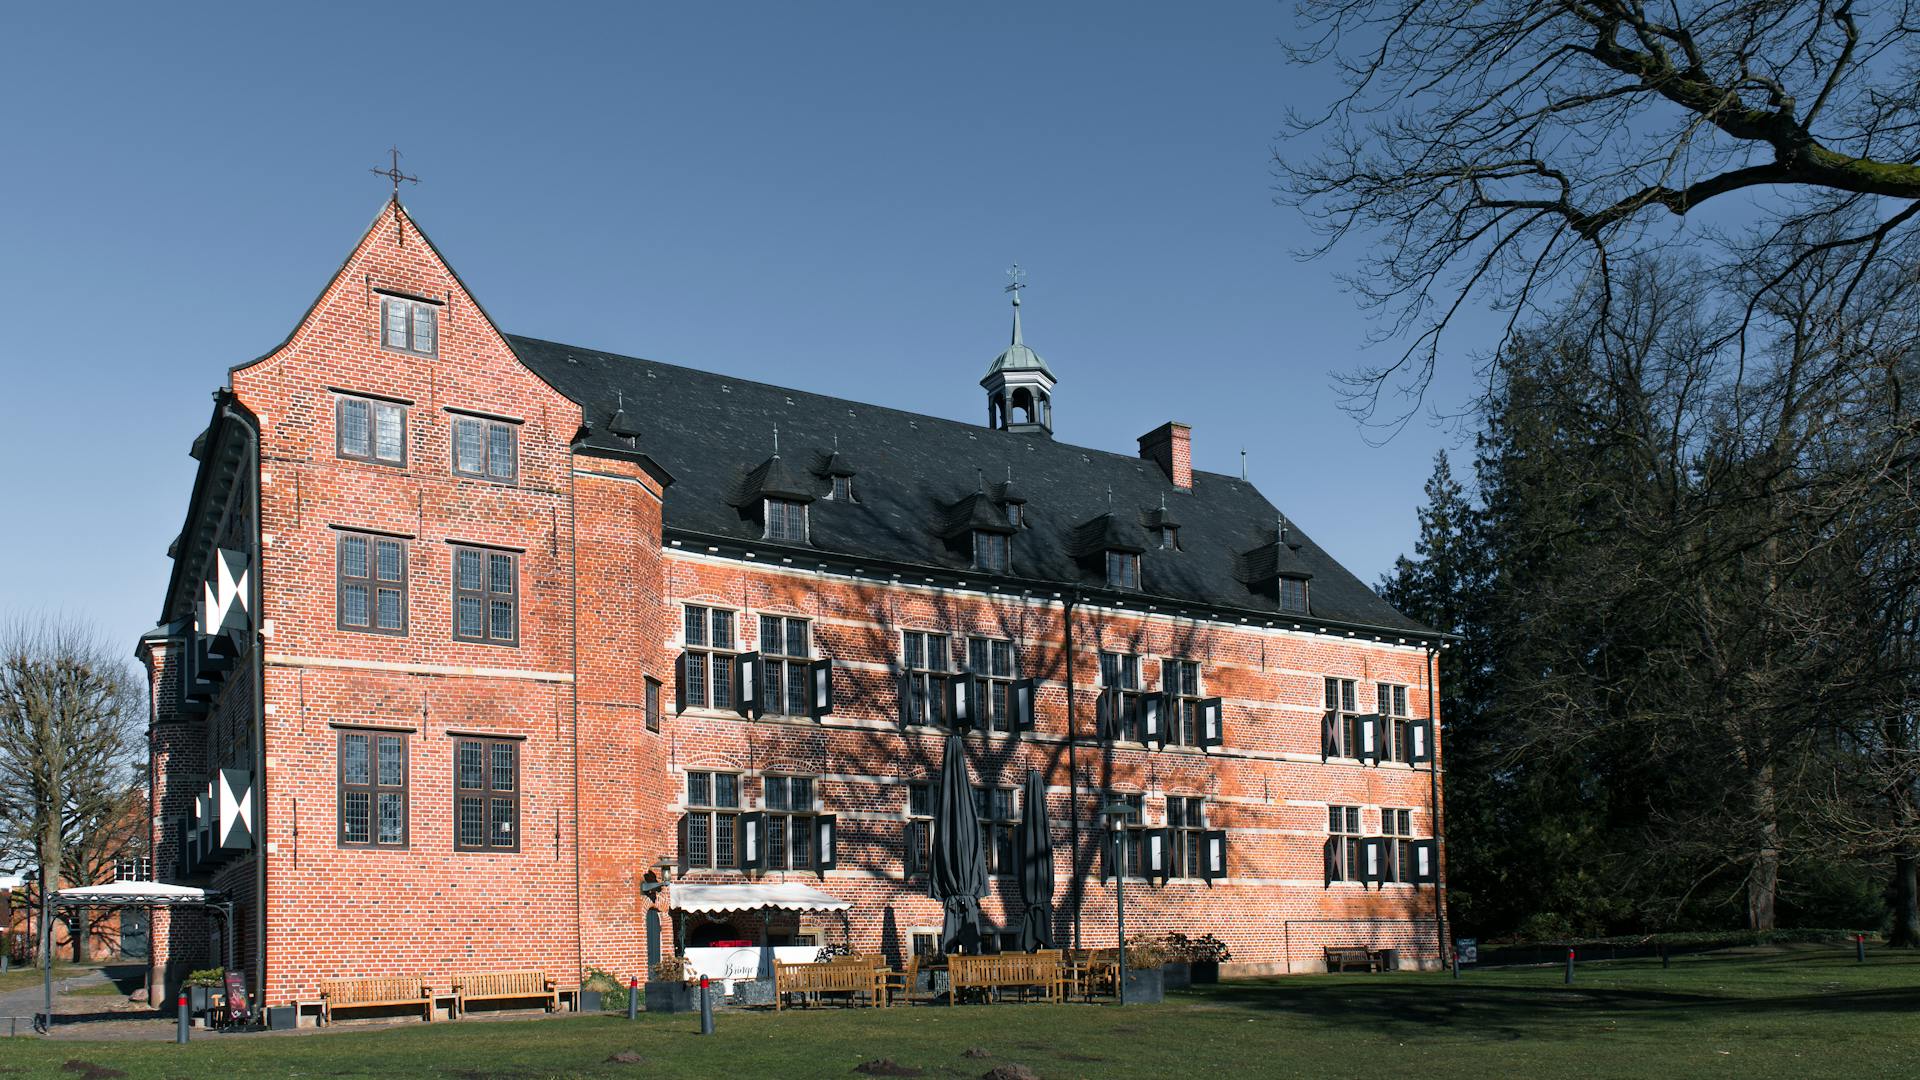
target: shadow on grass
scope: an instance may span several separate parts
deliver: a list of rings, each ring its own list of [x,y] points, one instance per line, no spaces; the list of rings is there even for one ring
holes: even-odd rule
[[[1229,983],[1195,991],[1189,1000],[1283,1013],[1336,1026],[1358,1024],[1428,1033],[1441,1028],[1482,1037],[1520,1039],[1583,1024],[1620,1021],[1680,1025],[1718,1018],[1867,1017],[1879,1014],[1910,1016],[1920,1008],[1920,984],[1901,976],[1920,973],[1920,965],[1889,960],[1875,975],[1899,979],[1896,986],[1812,988],[1797,979],[1793,985],[1771,988],[1763,981],[1768,965],[1804,965],[1809,959],[1833,963],[1831,956],[1720,957],[1686,961],[1690,970],[1674,980],[1698,985],[1726,978],[1726,986],[1649,987],[1643,984],[1662,973],[1657,965],[1610,971],[1598,965],[1582,970],[1574,985],[1563,985],[1551,971],[1476,973],[1458,981],[1438,977],[1314,976],[1248,983]],[[1609,985],[1624,979],[1641,985]],[[1799,979],[1822,973],[1801,971]]]

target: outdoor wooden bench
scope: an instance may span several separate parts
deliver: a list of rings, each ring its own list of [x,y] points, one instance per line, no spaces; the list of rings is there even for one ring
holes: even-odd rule
[[[321,994],[321,1024],[330,1024],[336,1011],[345,1008],[369,1008],[411,1006],[420,1008],[424,1019],[430,1023],[433,1019],[433,999],[431,991],[425,981],[416,976],[323,980]]]
[[[514,971],[457,975],[452,985],[456,1001],[456,1014],[465,1012],[469,1002],[531,999],[541,1001],[546,1012],[558,1011],[559,995],[556,981],[539,970]]]
[[[791,964],[775,960],[774,966],[774,1002],[776,1011],[782,1009],[786,994],[867,993],[874,1007],[880,1007],[885,1001],[884,965],[862,958],[860,962],[797,963]]]
[[[993,989],[1039,987],[1049,1001],[1059,1001],[1062,994],[1063,966],[1061,954],[1057,951],[1033,954],[1017,953],[982,956],[955,955],[948,958],[949,988],[949,1004],[956,1003],[959,990],[965,988]]]
[[[1381,969],[1382,957],[1380,951],[1358,946],[1349,947],[1327,947],[1323,948],[1326,970],[1330,972],[1344,972],[1350,965],[1363,968],[1370,973],[1378,973]]]

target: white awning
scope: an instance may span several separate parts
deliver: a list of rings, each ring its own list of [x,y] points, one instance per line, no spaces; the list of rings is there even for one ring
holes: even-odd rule
[[[25,882],[21,877],[0,875],[0,892],[8,891],[25,887]]]
[[[195,887],[160,882],[123,880],[105,884],[61,889],[54,893],[54,904],[69,906],[165,906],[175,904],[211,904],[223,902],[224,897],[218,891]]]
[[[748,884],[676,884],[672,886],[670,906],[677,910],[696,912],[719,912],[757,910],[765,908],[800,911],[837,911],[851,908],[851,903],[804,884],[796,883],[752,883]]]

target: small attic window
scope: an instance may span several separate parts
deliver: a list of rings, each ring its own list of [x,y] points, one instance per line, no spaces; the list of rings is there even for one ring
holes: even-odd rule
[[[853,489],[853,477],[845,475],[836,475],[831,478],[831,489],[829,498],[835,501],[851,502],[855,501]]]
[[[1106,583],[1108,587],[1131,590],[1139,588],[1140,574],[1139,554],[1132,552],[1109,549],[1106,554]]]
[[[1279,607],[1282,612],[1294,614],[1309,614],[1306,579],[1282,576],[1278,582],[1278,593]]]
[[[437,305],[399,296],[383,295],[381,299],[381,341],[385,348],[429,357],[437,355]]]
[[[1023,527],[1023,504],[1016,502],[1009,502],[1005,504],[1005,513],[1008,524],[1016,528]]]
[[[807,515],[807,504],[801,501],[769,497],[765,501],[765,539],[805,542],[808,536]]]
[[[998,573],[1007,573],[1010,569],[1010,537],[1004,534],[983,530],[975,530],[973,534],[974,559],[973,564],[976,569]]]
[[[1177,537],[1178,528],[1170,526],[1160,526],[1158,530],[1160,538],[1160,548],[1164,550],[1177,550],[1178,546]]]

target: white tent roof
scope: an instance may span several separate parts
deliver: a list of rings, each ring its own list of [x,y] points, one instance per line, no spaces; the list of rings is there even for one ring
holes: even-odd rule
[[[753,883],[749,884],[675,884],[671,890],[671,908],[693,912],[726,912],[767,908],[802,911],[836,911],[850,909],[851,903],[804,884],[796,883]]]
[[[55,903],[76,906],[94,903],[104,906],[123,905],[127,906],[181,904],[218,902],[223,898],[219,892],[201,888],[160,882],[123,880],[105,884],[61,889],[54,893]]]
[[[15,876],[0,875],[0,891],[5,891],[24,887],[25,883],[22,878]]]

